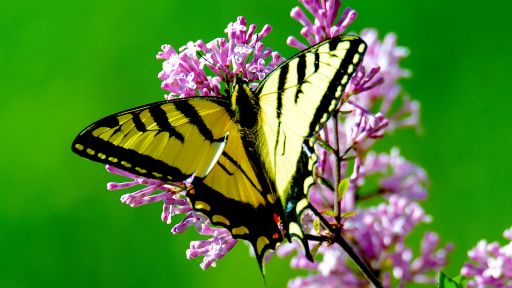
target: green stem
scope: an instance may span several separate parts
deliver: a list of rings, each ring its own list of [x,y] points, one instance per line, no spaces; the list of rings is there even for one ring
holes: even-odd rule
[[[341,158],[339,154],[340,152],[340,147],[338,131],[338,114],[336,111],[332,119],[334,119],[334,131],[336,156],[335,167],[335,186],[334,201],[335,205],[334,208],[334,212],[336,223],[341,224],[340,209],[342,199],[338,199],[338,191],[340,183],[341,173],[340,169],[341,163]]]
[[[335,228],[331,226],[325,218],[321,215],[319,211],[310,204],[309,205],[309,209],[317,216],[324,226],[334,236],[335,241],[345,252],[359,268],[363,274],[368,280],[375,288],[383,288],[382,284],[381,284],[373,270],[369,267],[361,257],[353,250],[351,246],[343,237],[340,230]]]

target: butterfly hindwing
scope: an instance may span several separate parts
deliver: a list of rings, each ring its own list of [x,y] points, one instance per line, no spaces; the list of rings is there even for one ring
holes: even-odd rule
[[[207,215],[213,223],[227,228],[233,237],[248,240],[253,246],[258,263],[262,267],[263,256],[268,249],[275,249],[277,244],[283,241],[282,234],[277,222],[283,217],[283,210],[280,202],[271,191],[273,191],[266,179],[261,169],[252,169],[257,165],[251,158],[244,147],[246,143],[235,124],[228,131],[227,143],[218,161],[208,176],[202,179],[196,177],[193,182],[194,190],[189,193],[189,197],[197,210]],[[201,205],[205,201],[210,205]]]
[[[276,220],[283,217],[282,208],[274,195],[269,193],[271,189],[261,170],[256,168],[247,153],[237,124],[233,122],[228,110],[229,102],[219,97],[190,97],[154,103],[114,114],[97,121],[82,131],[76,138],[72,146],[73,151],[83,157],[119,168],[137,175],[169,182],[183,181],[194,175],[192,187],[187,196],[195,210],[204,214],[215,224],[227,228],[234,237],[250,241],[253,246],[260,265],[265,251],[275,248],[283,239]]]

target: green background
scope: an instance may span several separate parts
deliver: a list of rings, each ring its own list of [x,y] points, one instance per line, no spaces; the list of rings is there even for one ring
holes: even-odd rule
[[[161,204],[149,205],[135,209],[119,204],[120,192],[107,192],[104,183],[119,179],[105,172],[103,166],[77,157],[70,152],[71,141],[80,130],[94,120],[122,109],[162,99],[164,93],[156,76],[162,65],[154,58],[162,44],[168,43],[178,48],[189,40],[221,38],[227,24],[242,15],[260,27],[267,22],[275,29],[264,42],[287,57],[296,52],[284,44],[287,35],[298,35],[300,26],[289,18],[289,10],[298,4],[294,1],[124,1],[66,0],[44,1],[4,1],[0,2],[0,98],[1,147],[0,252],[0,287],[179,287],[262,287],[263,283],[255,261],[244,244],[239,244],[218,266],[205,272],[200,269],[198,260],[189,261],[184,257],[189,242],[197,234],[171,235],[169,226],[160,221]],[[412,97],[422,102],[421,134],[412,129],[400,131],[390,136],[382,147],[399,146],[403,155],[424,167],[430,176],[429,199],[423,206],[435,220],[428,228],[439,232],[443,240],[456,243],[447,273],[455,276],[466,258],[466,251],[482,238],[502,241],[502,231],[512,224],[511,157],[512,141],[510,108],[512,95],[510,76],[512,38],[509,12],[512,6],[509,1],[486,1],[477,5],[464,1],[367,1],[354,0],[343,2],[359,11],[359,17],[349,30],[358,31],[365,27],[377,27],[382,34],[393,31],[398,34],[399,44],[410,48],[412,55],[402,64],[413,72],[413,78],[402,82]],[[276,259],[266,267],[269,287],[283,287],[288,279],[298,273],[288,268],[289,261]]]

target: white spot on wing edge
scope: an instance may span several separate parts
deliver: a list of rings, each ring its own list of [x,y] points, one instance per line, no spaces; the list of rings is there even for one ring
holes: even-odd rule
[[[308,201],[307,199],[303,199],[299,201],[296,206],[296,213],[298,214],[302,212],[308,205]]]
[[[75,148],[80,151],[82,151],[84,148],[84,146],[80,144],[76,143],[78,144],[75,144]]]
[[[347,50],[350,46],[350,42],[348,41],[343,41],[341,42],[337,45],[336,50]]]
[[[266,244],[270,243],[270,242],[267,237],[263,236],[260,236],[257,240],[257,248],[258,254],[261,254],[262,251]]]
[[[366,46],[366,45],[365,43],[361,43],[359,47],[358,48],[358,52],[361,53],[365,50]]]
[[[212,159],[209,166],[208,167],[205,172],[204,175],[195,175],[201,177],[209,174],[220,157],[223,151],[227,141],[223,141],[219,146],[214,157]],[[227,133],[226,136],[227,138]]]
[[[228,219],[221,215],[213,215],[212,218],[212,222],[217,222],[222,223],[228,226],[230,225],[230,223]]]
[[[195,201],[194,206],[195,209],[200,209],[208,211],[210,211],[211,208],[210,205],[202,201]]]
[[[235,235],[240,235],[249,234],[249,230],[244,226],[240,226],[240,227],[233,228],[231,231],[232,234]]]
[[[354,70],[354,68],[353,64],[350,64],[348,67],[347,71],[350,75]]]
[[[289,225],[289,233],[297,235],[302,238],[303,236],[303,235],[302,231],[300,227],[297,223],[293,222],[292,221]]]
[[[356,53],[353,58],[353,64],[357,64],[358,63],[360,58],[360,54],[358,53]]]
[[[345,75],[342,79],[341,84],[343,85],[347,84],[348,80],[348,75]]]

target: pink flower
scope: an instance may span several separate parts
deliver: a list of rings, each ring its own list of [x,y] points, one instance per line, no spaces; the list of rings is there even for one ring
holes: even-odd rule
[[[293,8],[291,12],[291,17],[300,23],[303,27],[300,34],[306,39],[309,45],[304,44],[294,37],[290,36],[287,41],[288,45],[303,50],[326,39],[335,37],[344,33],[350,24],[354,21],[357,16],[356,11],[349,8],[346,8],[340,18],[336,21],[339,14],[339,10],[341,6],[341,0],[302,0],[301,2],[304,6],[314,17],[314,22],[311,21],[300,7]]]
[[[421,243],[421,253],[415,257],[406,243],[407,236],[421,223],[429,223],[431,219],[416,201],[425,199],[428,179],[424,170],[404,158],[395,147],[388,153],[378,153],[373,150],[374,144],[386,135],[388,131],[403,127],[418,126],[419,103],[412,101],[403,92],[398,81],[409,76],[409,71],[400,67],[400,61],[408,55],[408,49],[397,46],[395,34],[389,33],[381,42],[375,29],[366,29],[360,34],[368,46],[364,59],[349,82],[344,94],[344,104],[318,135],[316,149],[318,160],[315,170],[317,182],[310,190],[309,197],[311,203],[328,222],[341,227],[341,233],[373,270],[379,272],[384,287],[402,287],[411,283],[435,283],[435,274],[446,265],[448,252],[453,248],[451,244],[439,248],[439,237],[433,232],[425,233]],[[310,241],[310,248],[319,247],[317,254],[322,257],[319,263],[309,263],[297,244],[281,245],[277,254],[281,256],[288,255],[294,250],[298,251],[292,260],[292,267],[311,271],[310,276],[297,278],[289,281],[289,287],[364,287],[369,284],[338,246],[330,245],[325,242]],[[336,22],[336,17],[341,6],[341,1],[325,1],[301,0],[302,4],[315,17],[314,21],[309,19],[300,7],[292,9],[292,17],[304,26],[301,33],[309,44],[314,44],[344,31],[355,18],[356,12],[347,7]],[[321,237],[328,237],[331,232],[315,224],[316,217],[307,212],[301,221],[307,233]],[[288,41],[288,45],[301,49],[307,46],[291,36]],[[338,188],[344,178],[348,185],[340,200]],[[373,199],[374,206],[362,203]]]
[[[379,153],[373,150],[373,145],[389,131],[418,124],[419,103],[408,99],[398,82],[409,75],[409,71],[400,67],[400,61],[408,55],[408,50],[397,45],[396,36],[390,32],[380,41],[376,30],[366,29],[360,34],[368,46],[365,57],[348,84],[343,97],[343,104],[316,137],[318,162],[315,168],[316,183],[308,193],[312,205],[321,212],[324,218],[338,228],[338,233],[350,241],[358,255],[375,271],[379,271],[384,287],[401,286],[411,283],[432,283],[434,274],[446,264],[447,253],[451,250],[451,244],[439,249],[438,235],[430,231],[424,234],[419,255],[415,256],[406,244],[407,236],[421,223],[429,223],[431,219],[417,201],[426,198],[426,185],[428,181],[425,171],[400,155],[398,148],[393,148],[390,153]],[[278,53],[263,45],[262,39],[270,33],[272,27],[265,25],[258,33],[255,24],[248,25],[244,17],[238,17],[236,22],[229,23],[225,31],[227,38],[218,38],[206,43],[201,40],[190,42],[176,51],[171,45],[163,45],[156,58],[163,60],[162,69],[158,76],[162,82],[161,87],[169,93],[166,98],[197,96],[230,97],[235,78],[242,77],[253,88],[284,60]],[[186,198],[186,191],[190,184],[190,179],[173,185],[131,174],[107,165],[107,171],[132,179],[123,183],[108,183],[108,189],[114,190],[143,185],[140,190],[123,195],[120,201],[133,207],[162,201],[163,205],[161,220],[171,225],[173,215],[183,215],[182,219],[171,228],[172,233],[181,233],[190,227],[195,227],[199,234],[209,236],[205,240],[192,241],[186,253],[188,258],[203,257],[201,268],[206,269],[213,266],[231,250],[237,242],[226,229],[213,227],[207,218],[195,212]],[[297,251],[291,262],[292,267],[312,271],[311,275],[294,279],[288,283],[290,287],[360,287],[368,284],[339,247],[331,245],[330,230],[317,224],[318,216],[308,209],[302,219],[302,225],[307,234],[317,237],[317,241],[310,241],[310,250],[317,250],[322,259],[314,264],[306,258],[299,244],[295,243],[280,245],[276,255],[283,256]],[[358,14],[348,7],[340,14],[341,0],[300,0],[304,7],[313,17],[307,16],[302,8],[295,6],[290,15],[303,26],[301,33],[308,45],[292,36],[288,38],[288,45],[301,49],[344,33]],[[487,262],[486,275],[495,278],[504,274],[510,258],[502,258]],[[379,200],[370,204],[360,205],[369,199]],[[481,257],[476,255],[473,260],[478,262]],[[340,192],[342,181],[346,187]],[[506,248],[504,254],[509,253],[510,248]]]
[[[225,30],[228,39],[218,38],[206,43],[201,40],[191,42],[179,49],[179,54],[171,45],[162,45],[162,51],[157,54],[157,59],[163,59],[162,70],[158,75],[162,82],[161,88],[170,92],[165,98],[170,99],[176,97],[199,96],[227,96],[225,91],[230,89],[236,76],[242,76],[253,87],[257,87],[257,82],[261,80],[280,63],[284,60],[277,52],[273,52],[270,48],[265,48],[261,40],[271,32],[271,26],[267,25],[257,34],[255,24],[247,25],[245,18],[240,16],[235,23],[231,22]],[[216,76],[208,76],[206,67]]]
[[[512,287],[512,227],[504,231],[503,235],[509,242],[505,245],[501,246],[498,242],[493,242],[489,243],[485,240],[481,240],[473,249],[468,252],[469,259],[470,261],[465,263],[460,273],[464,276],[468,278],[467,287]]]

